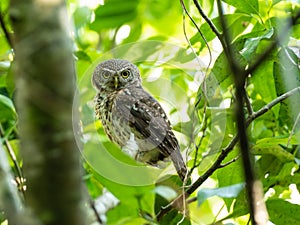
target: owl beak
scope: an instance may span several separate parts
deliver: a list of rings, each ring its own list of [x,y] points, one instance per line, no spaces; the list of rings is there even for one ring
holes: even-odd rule
[[[117,90],[118,84],[118,76],[114,76],[114,85]]]

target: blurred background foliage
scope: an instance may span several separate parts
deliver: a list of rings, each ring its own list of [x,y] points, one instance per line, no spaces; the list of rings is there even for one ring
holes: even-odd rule
[[[88,158],[90,163],[83,163],[86,173],[84,177],[90,195],[95,198],[101,195],[104,187],[113,193],[121,202],[107,213],[107,224],[155,224],[150,219],[180,191],[180,183],[175,175],[155,184],[144,180],[148,185],[128,185],[128,178],[138,180],[143,178],[121,171],[115,171],[111,163],[98,149],[100,145],[119,160],[135,166],[141,166],[121,153],[117,147],[109,142],[104,133],[100,123],[94,120],[93,107],[93,98],[95,93],[90,82],[91,71],[99,61],[113,57],[126,58],[138,64],[146,88],[161,101],[170,118],[189,167],[193,171],[191,179],[194,180],[208,169],[216,159],[221,150],[229,143],[236,134],[236,126],[231,111],[235,107],[234,86],[224,53],[218,40],[207,23],[199,14],[192,1],[184,0],[185,5],[191,16],[199,27],[205,39],[202,38],[193,24],[184,13],[179,1],[167,0],[102,0],[68,0],[69,21],[73,24],[72,37],[79,89],[85,149],[83,154]],[[298,224],[300,220],[299,192],[300,182],[299,166],[300,162],[300,135],[299,128],[300,94],[299,92],[271,109],[251,123],[248,129],[252,152],[255,156],[255,167],[263,183],[270,220],[273,224]],[[299,1],[255,0],[223,0],[225,15],[236,52],[236,60],[246,67],[251,64],[284,29],[287,24],[287,19],[300,9]],[[200,188],[198,192],[191,196],[197,200],[189,204],[190,217],[184,219],[180,224],[247,224],[249,217],[244,186],[244,181],[238,148],[234,148],[223,163],[234,161],[230,164],[217,170]],[[300,56],[300,20],[298,19],[284,37],[280,39],[280,45],[265,58],[261,66],[248,77],[246,87],[248,98],[248,110],[245,105],[245,115],[249,117],[249,107],[256,111],[287,91],[300,86],[299,60]],[[15,91],[14,76],[11,71],[14,64],[14,52],[3,29],[0,29],[0,107],[1,141],[9,153],[10,165],[20,189],[24,184],[19,170],[22,166],[22,159],[19,153],[17,124],[18,118],[14,97]],[[221,29],[215,0],[204,1],[200,0],[200,4],[217,29]],[[10,35],[12,32],[9,21],[9,0],[2,0],[0,4],[2,22]],[[160,224],[176,224],[182,219],[182,215],[173,211],[162,220]],[[104,166],[117,177],[126,176],[124,181],[108,179],[99,172]],[[4,215],[0,214],[0,224],[6,224]]]

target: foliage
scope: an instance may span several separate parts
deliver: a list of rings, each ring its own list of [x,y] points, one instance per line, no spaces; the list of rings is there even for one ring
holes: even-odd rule
[[[189,12],[202,33],[203,39],[186,14],[183,21],[183,12],[179,1],[135,0],[128,1],[118,0],[105,0],[103,5],[83,5],[81,1],[69,0],[68,5],[69,14],[74,24],[74,57],[77,69],[83,131],[84,150],[83,155],[87,161],[83,163],[86,172],[85,181],[92,198],[98,198],[104,186],[120,200],[120,204],[107,213],[107,224],[155,224],[155,215],[177,195],[182,193],[181,184],[175,175],[155,182],[161,171],[155,168],[149,168],[139,164],[121,153],[118,148],[107,139],[100,123],[94,120],[93,107],[93,98],[95,93],[89,80],[94,67],[99,61],[114,57],[126,58],[138,64],[146,88],[162,103],[170,118],[182,149],[187,155],[187,165],[193,172],[187,185],[191,184],[200,176],[206,173],[216,161],[222,152],[232,141],[237,132],[233,110],[236,106],[235,87],[232,74],[224,51],[220,46],[218,38],[208,22],[201,17],[192,1],[184,1]],[[245,117],[251,119],[252,114],[283,94],[300,86],[299,60],[300,56],[300,19],[295,20],[290,26],[290,18],[299,11],[300,5],[294,1],[223,0],[227,28],[230,32],[235,60],[245,68],[249,68],[266,50],[279,37],[279,44],[263,59],[261,64],[247,78],[245,89],[246,91]],[[259,178],[262,182],[270,221],[276,224],[295,224],[299,221],[300,155],[300,91],[269,109],[250,123],[247,130],[251,148],[251,153],[255,156],[254,165]],[[190,197],[189,211],[190,217],[185,218],[181,224],[208,224],[220,222],[220,224],[248,224],[249,214],[244,185],[243,169],[238,146],[234,146],[222,162],[222,166],[215,168],[214,173]],[[15,92],[14,75],[11,71],[14,65],[14,54],[3,29],[0,29],[0,106],[1,140],[7,149],[10,145],[16,155],[17,164],[22,168],[22,158],[19,154],[17,121],[18,117],[14,98]],[[198,1],[218,31],[223,31],[215,1]],[[8,13],[9,7],[8,1],[1,1],[1,18],[10,34],[14,33],[10,26]],[[173,209],[159,224],[175,224],[182,219],[182,214]],[[18,180],[20,175],[11,157],[10,164]],[[203,61],[201,68],[195,54]],[[184,23],[186,37],[182,28]],[[0,216],[1,222],[6,219]]]

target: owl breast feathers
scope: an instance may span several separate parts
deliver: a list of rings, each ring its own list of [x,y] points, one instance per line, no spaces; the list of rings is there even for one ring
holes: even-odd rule
[[[92,82],[97,91],[95,109],[96,115],[101,121],[104,129],[110,140],[118,144],[124,152],[139,161],[153,165],[157,165],[158,162],[164,159],[169,156],[173,162],[179,176],[182,180],[186,177],[187,169],[181,155],[178,142],[174,134],[171,129],[170,123],[164,111],[158,102],[147,92],[142,87],[140,75],[138,68],[133,64],[126,60],[116,59],[112,59],[103,62],[98,65],[95,70],[92,77]]]

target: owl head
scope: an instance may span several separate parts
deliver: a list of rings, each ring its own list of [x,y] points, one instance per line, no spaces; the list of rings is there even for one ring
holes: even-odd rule
[[[94,72],[92,76],[92,82],[95,88],[102,91],[113,91],[120,90],[124,88],[135,86],[141,86],[141,80],[139,71],[136,65],[126,60],[118,59],[112,59],[104,61],[97,65]]]

